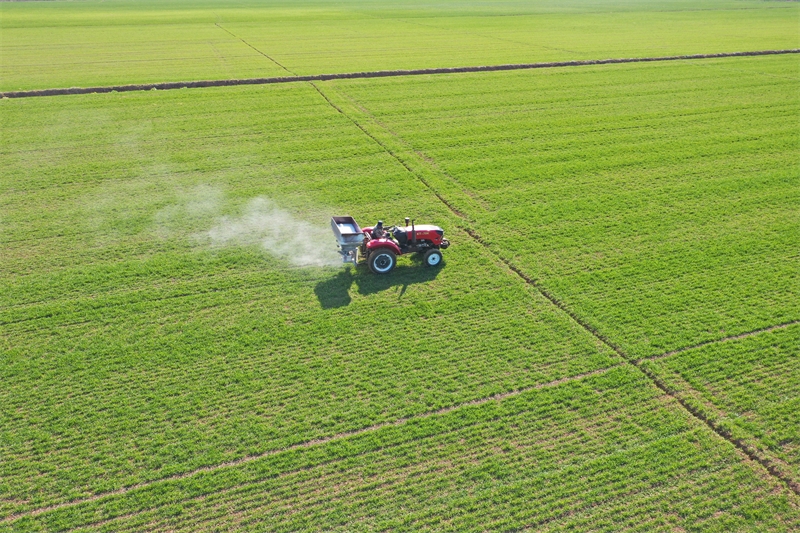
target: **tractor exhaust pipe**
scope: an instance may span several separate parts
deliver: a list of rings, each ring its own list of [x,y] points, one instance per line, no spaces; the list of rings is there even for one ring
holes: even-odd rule
[[[411,222],[412,226],[412,244],[415,245],[416,245],[417,241],[416,236],[416,232],[415,227],[413,219]]]

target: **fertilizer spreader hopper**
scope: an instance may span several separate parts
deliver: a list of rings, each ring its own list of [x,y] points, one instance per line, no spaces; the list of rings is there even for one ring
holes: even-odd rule
[[[381,220],[373,227],[360,228],[354,218],[349,216],[332,217],[331,224],[344,263],[358,264],[359,256],[363,256],[371,270],[378,274],[387,274],[396,266],[396,256],[412,253],[420,253],[424,264],[431,267],[439,266],[442,261],[441,249],[446,249],[450,244],[448,240],[443,238],[444,231],[440,227],[432,225],[417,225],[407,217],[404,226],[384,227]]]

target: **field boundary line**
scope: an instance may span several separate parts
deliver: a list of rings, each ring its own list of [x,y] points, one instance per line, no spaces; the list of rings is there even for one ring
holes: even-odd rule
[[[603,374],[613,369],[622,367],[624,363],[620,362],[605,367],[575,375],[563,377],[549,382],[533,385],[459,403],[438,409],[383,422],[306,441],[229,461],[197,468],[193,470],[124,487],[116,490],[100,493],[87,497],[20,512],[0,518],[0,523],[12,522],[22,518],[39,516],[44,513],[95,501],[108,497],[123,495],[134,490],[145,488],[159,483],[185,479],[201,473],[210,472],[229,467],[234,467],[281,453],[321,445],[393,426],[399,426],[411,421],[424,419],[449,413],[465,407],[483,405],[493,401],[499,401],[537,390],[553,387]]]
[[[177,89],[275,84],[282,83],[325,81],[340,79],[355,79],[465,73],[488,72],[614,64],[687,60],[793,54],[800,53],[800,49],[782,49],[753,51],[632,58],[615,58],[553,62],[491,65],[400,70],[389,70],[276,77],[231,79],[185,81],[107,86],[60,88],[0,92],[0,98],[18,98],[67,95]],[[222,29],[288,72],[291,71],[242,39],[229,32],[217,24]]]
[[[360,113],[365,122],[372,125],[386,133],[388,137],[394,140],[401,146],[403,150],[391,149],[395,154],[405,150],[410,156],[409,160],[420,160],[422,165],[430,169],[437,180],[457,189],[457,193],[463,201],[467,197],[467,207],[475,207],[482,211],[489,209],[489,202],[478,194],[471,190],[449,172],[438,165],[434,159],[415,147],[372,113],[355,99],[345,92],[337,89],[334,85],[327,85],[326,90],[337,94],[340,98],[340,103],[335,107],[349,117],[353,122],[357,122],[353,116],[347,112],[341,102],[349,105],[354,113]],[[390,150],[385,141],[381,143],[386,151]],[[411,165],[409,161],[398,156],[398,158]],[[417,176],[421,177],[420,172],[414,171]],[[375,137],[374,133],[369,135]],[[438,177],[444,178],[440,181]]]
[[[675,392],[675,397],[688,404],[714,423],[721,426],[732,419],[730,409],[715,405],[713,394],[710,398],[696,388],[681,373],[665,369],[664,376],[662,380],[669,388]],[[757,455],[764,455],[766,460],[772,463],[772,468],[788,478],[787,485],[796,493],[800,487],[800,483],[790,475],[780,470],[780,466],[789,466],[786,461],[774,456],[758,439],[753,431],[731,424],[731,428],[723,427],[730,434],[730,438]],[[769,474],[776,475],[770,470]]]
[[[762,466],[772,476],[796,495],[800,497],[800,484],[776,466],[775,463],[752,446],[734,436],[729,430],[710,418],[671,387],[645,364],[646,360],[634,358],[629,355],[596,328],[577,314],[565,303],[541,285],[539,281],[529,276],[513,263],[498,252],[473,229],[467,225],[458,225],[464,231],[496,259],[537,291],[553,305],[561,310],[582,328],[619,356],[621,360],[639,370],[661,391],[672,398],[692,416],[704,424],[720,437],[731,444],[746,457]],[[425,185],[447,208],[463,222],[468,223],[472,222],[468,216],[455,207],[422,176],[411,168],[407,163],[338,106],[313,83],[310,83],[332,107],[347,118],[366,135],[380,146],[412,175]]]
[[[416,178],[442,202],[451,211],[462,220],[469,220],[466,214],[459,210],[450,202],[439,193],[427,180],[412,169],[409,165],[384,143],[376,137],[331,100],[314,82],[309,83],[326,101],[331,107],[347,119],[368,137],[374,141],[378,146],[400,164],[412,175]]]
[[[272,57],[249,43],[244,39],[235,34],[229,30],[225,28],[217,22],[215,22],[215,26],[216,26],[230,35],[235,38],[239,40],[247,46],[269,60],[276,65],[285,71],[293,75],[297,75],[292,71],[290,70],[282,64]]]
[[[793,325],[800,324],[800,320],[795,320],[776,325],[754,330],[747,332],[718,339],[706,341],[693,345],[656,355],[640,358],[636,361],[654,361],[663,359],[675,355],[714,344],[747,338],[758,334],[771,332],[777,330],[786,328]]]

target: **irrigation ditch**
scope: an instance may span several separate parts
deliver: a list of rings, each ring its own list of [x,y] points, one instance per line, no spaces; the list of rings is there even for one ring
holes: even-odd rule
[[[296,75],[277,77],[165,82],[146,84],[133,84],[109,86],[59,88],[0,92],[0,98],[20,98],[105,93],[216,87],[223,87],[337,80],[448,74],[507,71],[565,67],[575,67],[597,65],[706,59],[793,54],[800,53],[800,49],[785,49],[783,50],[769,50],[653,57],[629,58],[619,58],[533,63],[434,68],[406,70],[389,70],[309,75]],[[292,73],[286,67],[237,36],[231,34],[286,71]],[[218,26],[227,32],[224,27]]]

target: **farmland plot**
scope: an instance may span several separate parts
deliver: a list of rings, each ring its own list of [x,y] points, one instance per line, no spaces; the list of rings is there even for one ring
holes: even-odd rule
[[[621,14],[613,11],[617,4],[601,4],[599,14],[594,7],[583,5],[584,13],[545,13],[527,14],[527,5],[514,14],[470,16],[455,12],[451,16],[410,13],[338,23],[305,21],[289,25],[310,38],[298,41],[285,39],[281,34],[286,29],[286,22],[254,22],[225,24],[227,28],[260,50],[267,51],[291,71],[298,74],[404,69],[543,62],[605,58],[662,56],[749,50],[797,48],[800,44],[796,29],[797,9],[764,9],[728,11],[723,7],[700,12],[654,12],[652,5],[640,5],[637,11]]]
[[[86,496],[411,415],[608,367],[620,360],[458,230],[450,213],[393,159],[334,109],[311,86],[185,91],[3,101],[4,158],[3,183],[2,383],[2,511],[3,515]],[[304,233],[284,235],[295,243],[310,240],[314,246],[333,248],[326,216],[346,211],[367,222],[381,216],[389,222],[410,214],[444,226],[457,245],[446,252],[447,268],[428,270],[404,257],[390,279],[332,266],[297,267],[293,254],[264,250],[277,205]],[[236,235],[233,241],[214,241],[214,231]]]
[[[797,59],[779,57],[681,64],[643,65],[405,79],[326,82],[348,112],[405,157],[471,223],[490,248],[523,270],[632,357],[648,356],[793,320],[800,317],[797,251],[800,233],[797,205],[800,200]]]
[[[797,416],[799,175],[797,59],[793,56],[519,72],[9,100],[0,100],[0,383],[0,531],[295,530],[624,530],[791,531],[800,528]],[[344,6],[327,3],[121,3],[2,3],[0,89],[320,72],[797,47],[797,5],[780,2],[637,2],[361,2]],[[348,212],[364,223],[409,217],[443,226],[453,243],[443,269],[426,269],[406,256],[389,278],[338,265],[326,219]]]
[[[287,73],[308,74],[622,57],[634,57],[794,48],[800,47],[797,29],[798,5],[785,2],[749,2],[718,0],[703,3],[668,1],[642,3],[618,1],[584,2],[502,2],[427,1],[334,3],[314,1],[260,3],[110,0],[102,3],[30,2],[0,2],[0,48],[0,90],[10,90],[279,76]]]
[[[100,531],[264,529],[269,531],[326,530],[441,530],[464,531],[506,530],[524,527],[560,530],[568,526],[599,531],[684,529],[785,531],[800,525],[800,518],[790,499],[775,488],[775,480],[757,476],[726,443],[710,436],[704,425],[688,417],[675,401],[663,396],[641,373],[628,367],[475,405],[393,424],[343,439],[285,451],[247,463],[156,484],[22,520],[19,527]],[[729,491],[730,486],[741,487],[741,493]]]

